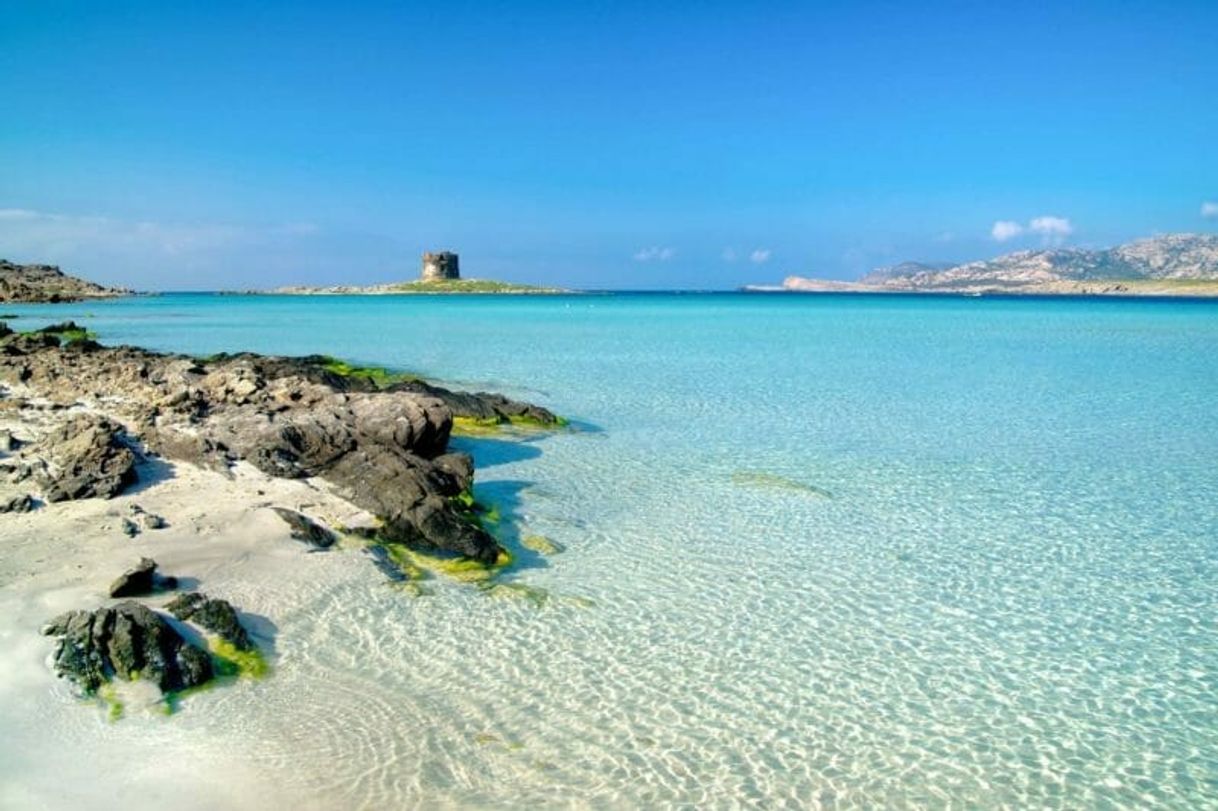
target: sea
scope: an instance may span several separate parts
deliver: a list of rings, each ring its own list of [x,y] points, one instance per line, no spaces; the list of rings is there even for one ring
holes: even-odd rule
[[[99,791],[125,785],[122,808],[140,807],[139,776],[171,757],[225,780],[230,758],[301,808],[1218,808],[1218,303],[1179,300],[687,293],[593,293],[549,296],[245,296],[178,294],[54,305],[3,305],[21,329],[72,318],[106,342],[203,355],[225,351],[326,355],[418,374],[450,387],[500,392],[543,405],[571,421],[565,431],[454,439],[477,462],[476,497],[500,512],[499,533],[518,560],[502,577],[528,599],[501,600],[470,584],[437,580],[423,597],[401,592],[351,550],[331,553],[367,574],[319,579],[278,617],[270,678],[189,697],[173,715],[106,721],[93,708],[69,701],[48,670],[47,686],[63,707],[41,719],[47,740],[74,753],[117,746],[141,766],[128,774],[98,770]],[[561,554],[529,554],[520,541],[535,534],[552,540]]]

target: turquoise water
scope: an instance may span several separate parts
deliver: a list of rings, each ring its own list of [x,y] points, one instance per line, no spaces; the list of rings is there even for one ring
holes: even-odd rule
[[[508,534],[540,532],[567,546],[562,555],[526,562],[511,578],[553,595],[544,606],[495,602],[465,587],[417,600],[347,583],[319,589],[315,617],[281,625],[279,672],[323,673],[336,691],[316,701],[326,714],[295,736],[290,703],[263,730],[267,773],[352,808],[416,802],[469,805],[856,807],[893,806],[1216,807],[1218,796],[1218,305],[1186,302],[691,294],[513,298],[327,298],[186,296],[4,309],[47,319],[75,317],[110,342],[197,353],[244,349],[289,354],[322,352],[533,399],[573,419],[582,430],[520,443],[463,439],[479,463],[478,492],[508,514]],[[344,638],[337,617],[358,617],[363,631]],[[324,777],[301,765],[326,763]]]

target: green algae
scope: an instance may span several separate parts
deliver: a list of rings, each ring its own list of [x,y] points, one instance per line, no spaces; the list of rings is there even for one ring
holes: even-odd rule
[[[489,581],[512,563],[512,558],[509,552],[501,550],[496,561],[489,564],[466,557],[451,557],[424,553],[396,543],[382,543],[393,561],[402,571],[407,583],[417,583],[432,576],[442,576],[455,581],[465,583],[481,583]]]
[[[106,708],[106,716],[108,721],[112,722],[116,722],[122,718],[125,712],[125,704],[119,697],[116,689],[113,684],[105,684],[100,687],[96,693],[97,697],[101,700]]]
[[[566,418],[558,417],[552,422],[526,416],[500,417],[482,417],[454,416],[451,433],[455,436],[477,437],[484,436],[496,436],[513,433],[552,431],[568,427],[570,423]]]
[[[525,548],[543,555],[556,555],[566,550],[564,546],[542,535],[528,535],[521,538],[520,544]]]
[[[733,473],[731,477],[732,482],[736,485],[788,491],[814,497],[832,499],[834,494],[824,489],[779,475],[762,471],[747,471],[741,470]]]
[[[242,650],[226,640],[218,639],[209,639],[209,647],[213,656],[213,666],[217,676],[224,677],[250,678],[256,680],[264,679],[270,672],[269,664],[259,649]]]
[[[416,376],[408,373],[390,371],[384,367],[372,366],[357,366],[338,358],[330,356],[323,356],[318,366],[328,372],[341,377],[367,380],[379,388],[385,388],[396,383],[416,381],[420,379]]]
[[[502,515],[497,505],[492,504],[488,505],[477,501],[469,487],[459,494],[450,498],[449,502],[460,518],[473,525],[485,530],[490,526],[498,526],[502,520]]]
[[[53,326],[37,330],[20,333],[23,335],[53,335],[60,339],[64,344],[71,344],[86,340],[94,340],[98,337],[95,332],[78,327],[67,329],[61,329],[58,324]]]

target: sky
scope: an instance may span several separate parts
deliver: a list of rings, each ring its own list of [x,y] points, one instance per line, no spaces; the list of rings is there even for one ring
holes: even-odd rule
[[[1105,246],[1162,232],[1218,232],[1218,2],[1085,2],[1037,4],[851,2],[375,3],[76,2],[0,0],[0,258],[54,263],[96,281],[160,290],[372,283],[413,277],[423,250],[456,249],[464,276],[593,288],[723,288],[780,281],[787,274],[847,279],[900,260],[962,261],[1048,245]]]

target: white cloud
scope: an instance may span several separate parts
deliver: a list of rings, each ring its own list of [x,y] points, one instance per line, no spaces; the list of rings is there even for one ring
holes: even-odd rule
[[[1058,240],[1063,239],[1073,233],[1074,228],[1068,219],[1051,216],[1043,216],[1032,219],[1027,230],[1041,235],[1050,240]]]
[[[1032,234],[1040,236],[1045,244],[1058,245],[1074,232],[1074,228],[1069,219],[1055,216],[1043,215],[1032,219],[1025,225],[1015,221],[1005,220],[996,221],[991,228],[991,235],[997,242],[1004,242],[1026,234]]]
[[[1202,218],[1218,218],[1218,202],[1207,201],[1202,203],[1200,211]]]
[[[754,264],[763,264],[769,261],[773,252],[767,248],[759,248],[752,251],[749,256],[749,261]]]
[[[732,248],[728,247],[723,250],[721,255],[722,261],[730,263],[735,262],[738,257],[736,251]]]
[[[633,255],[633,259],[638,262],[667,261],[671,259],[676,253],[675,249],[669,247],[653,246],[639,250]]]
[[[996,241],[1003,242],[1018,236],[1023,233],[1024,229],[1019,223],[1012,221],[998,221],[993,224],[991,231],[991,235]]]

